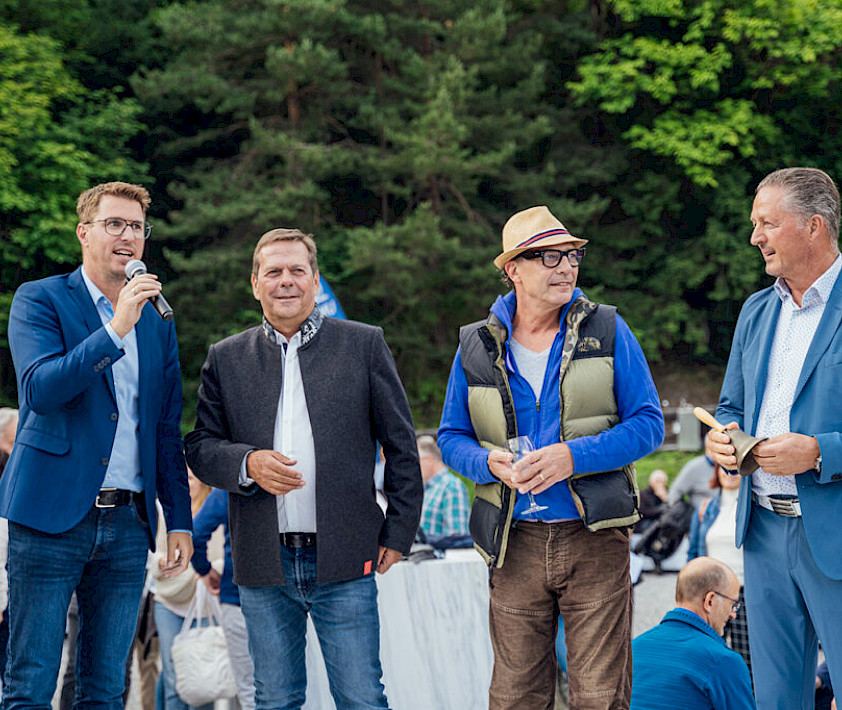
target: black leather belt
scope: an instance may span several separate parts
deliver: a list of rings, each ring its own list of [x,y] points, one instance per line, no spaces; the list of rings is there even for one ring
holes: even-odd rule
[[[316,547],[316,533],[287,532],[287,533],[280,533],[281,542],[284,546],[294,548],[301,548]]]
[[[143,494],[130,490],[113,488],[104,488],[100,490],[95,502],[95,507],[100,508],[112,508],[130,504],[136,497],[139,499]]]

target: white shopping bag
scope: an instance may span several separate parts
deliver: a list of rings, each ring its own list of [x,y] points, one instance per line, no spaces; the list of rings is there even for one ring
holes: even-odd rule
[[[181,699],[189,705],[198,706],[220,699],[229,699],[236,696],[236,687],[230,665],[224,633],[221,623],[221,608],[218,599],[209,593],[205,585],[201,582],[196,585],[196,591],[187,613],[181,630],[175,637],[171,651],[176,677],[176,690]]]

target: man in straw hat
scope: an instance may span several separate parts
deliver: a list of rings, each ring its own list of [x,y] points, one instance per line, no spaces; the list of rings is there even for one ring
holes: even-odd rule
[[[567,634],[570,701],[573,708],[629,708],[631,682],[630,625],[629,526],[639,519],[633,461],[658,448],[665,433],[657,393],[641,348],[615,308],[589,301],[576,284],[587,241],[572,235],[543,205],[516,213],[503,228],[503,252],[493,261],[513,291],[496,300],[487,319],[463,327],[448,386],[438,439],[444,460],[452,469],[478,482],[470,526],[477,548],[490,566],[490,626],[495,661],[490,693],[490,708],[552,708],[556,675],[555,640],[560,612]],[[514,463],[507,442],[518,436],[529,436],[536,450]]]
[[[753,227],[750,242],[760,250],[767,274],[776,278],[775,284],[748,297],[737,323],[717,411],[718,421],[765,439],[752,452],[760,468],[742,479],[737,507],[736,544],[743,547],[746,606],[757,708],[813,708],[818,636],[826,655],[833,687],[842,687],[842,538],[838,519],[842,504],[842,342],[842,260],[839,253],[840,196],[833,180],[821,170],[800,167],[778,170],[765,177],[757,187],[751,217]],[[737,469],[735,451],[726,434],[713,431],[707,437],[708,454],[726,470]]]

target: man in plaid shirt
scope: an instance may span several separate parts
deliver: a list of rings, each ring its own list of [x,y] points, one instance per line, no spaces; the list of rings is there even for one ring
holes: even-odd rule
[[[470,505],[465,485],[443,464],[437,444],[432,436],[424,435],[417,439],[419,457],[424,486],[424,494],[421,521],[421,526],[426,536],[445,536],[470,533],[468,524]]]

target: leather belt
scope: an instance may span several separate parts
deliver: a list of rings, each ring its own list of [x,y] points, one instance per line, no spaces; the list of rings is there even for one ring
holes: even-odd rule
[[[139,499],[142,494],[131,490],[112,488],[101,488],[96,498],[95,503],[95,508],[112,508],[130,504],[137,496]]]
[[[280,533],[280,537],[282,545],[293,548],[301,548],[316,547],[316,533],[287,532],[285,533]]]
[[[786,498],[774,496],[768,496],[752,492],[752,500],[758,505],[784,517],[801,517],[802,513],[800,503],[797,497]]]

